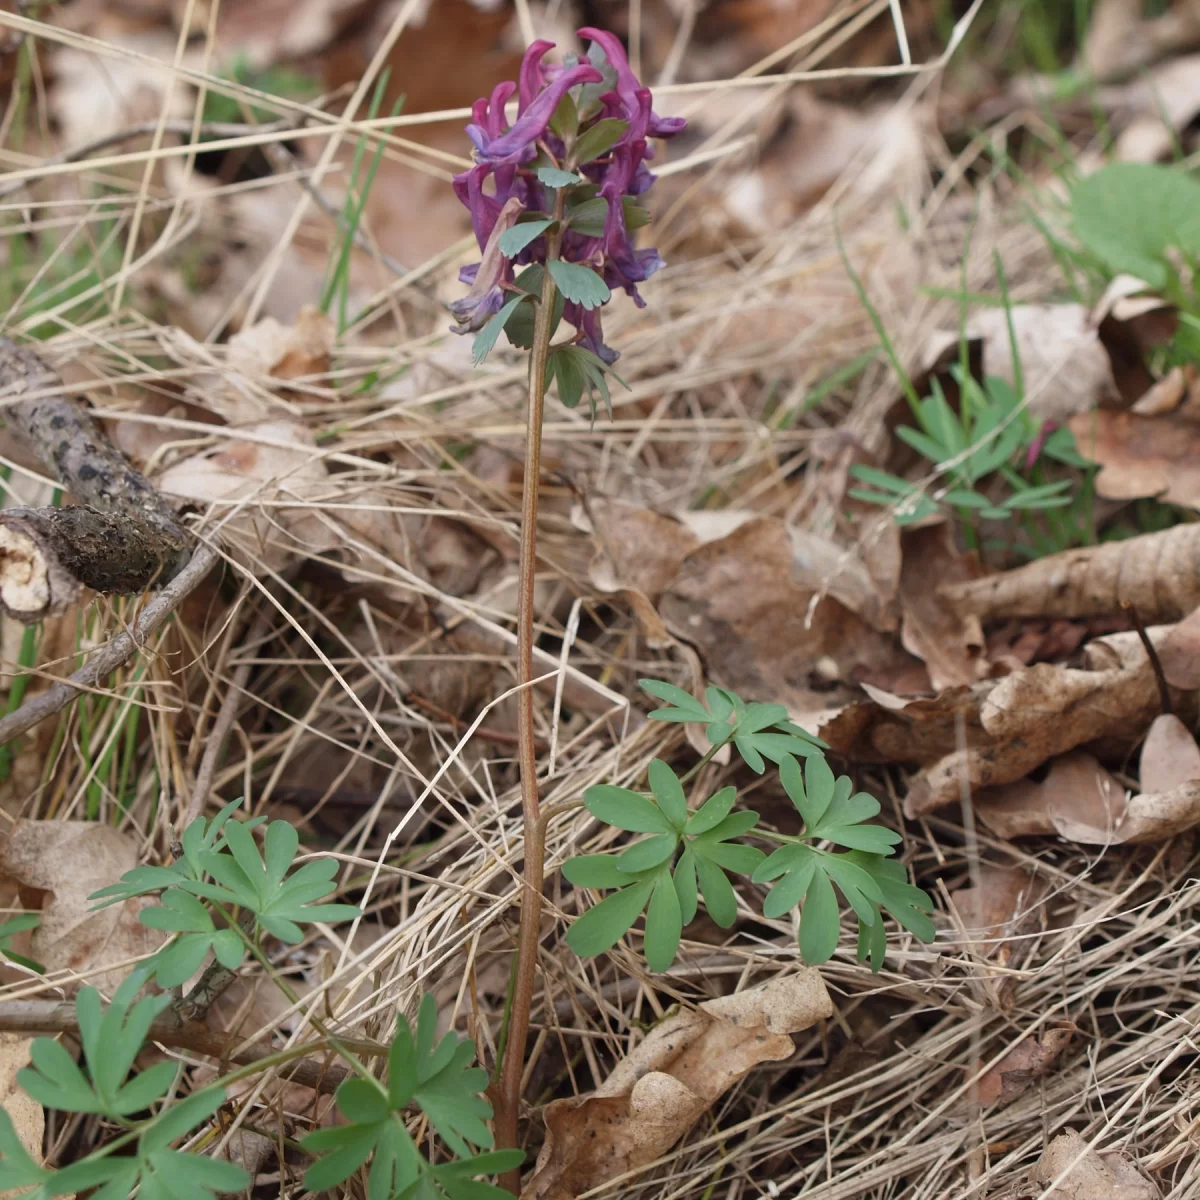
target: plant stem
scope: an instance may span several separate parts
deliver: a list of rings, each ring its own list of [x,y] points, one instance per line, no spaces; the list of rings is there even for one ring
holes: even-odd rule
[[[541,821],[537,782],[538,757],[534,726],[533,657],[537,519],[541,462],[541,443],[548,357],[553,330],[556,289],[548,264],[558,257],[562,238],[561,225],[564,209],[564,189],[557,189],[554,215],[558,223],[547,236],[546,263],[531,352],[522,505],[517,614],[518,744],[524,843],[522,892],[511,1018],[495,1101],[495,1131],[498,1148],[517,1148],[522,1080],[537,966],[544,868],[545,827]],[[520,1189],[520,1171],[516,1168],[502,1176],[501,1185],[517,1196]]]

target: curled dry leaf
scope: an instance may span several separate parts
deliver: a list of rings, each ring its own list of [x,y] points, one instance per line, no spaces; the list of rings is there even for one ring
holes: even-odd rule
[[[1090,755],[1080,752],[1056,759],[1043,782],[1024,780],[981,791],[974,800],[976,816],[996,835],[1008,838],[1033,835],[1057,835],[1074,843],[1105,846],[1163,841],[1200,824],[1200,780],[1190,780],[1164,792],[1131,794]]]
[[[900,603],[902,614],[901,637],[904,647],[927,665],[933,690],[973,683],[985,672],[986,662],[981,653],[985,644],[980,619],[972,613],[961,614],[930,581],[965,581],[980,577],[982,570],[975,555],[963,555],[956,549],[952,526],[945,522],[931,526],[904,530],[901,537],[902,559],[900,586]]]
[[[1031,1173],[1036,1184],[1054,1186],[1040,1194],[1046,1200],[1160,1200],[1162,1194],[1159,1188],[1142,1173],[1133,1161],[1123,1154],[1115,1151],[1101,1152],[1091,1147],[1086,1139],[1073,1129],[1067,1129],[1049,1143]]]
[[[922,768],[912,781],[904,808],[911,818],[960,799],[964,785],[972,790],[1016,782],[1051,758],[1097,739],[1112,738],[1127,744],[1136,740],[1160,711],[1161,699],[1150,661],[1136,633],[1121,633],[1093,641],[1084,648],[1081,667],[1067,668],[1041,663],[998,680],[950,690],[930,700],[904,701],[875,694],[868,703],[851,705],[821,727],[820,734],[837,752],[861,761],[916,763]],[[1156,645],[1164,640],[1169,629],[1155,626],[1147,632]]]
[[[332,549],[337,543],[327,528],[307,509],[328,485],[326,468],[308,428],[297,421],[277,420],[257,423],[240,432],[251,436],[220,441],[215,447],[172,465],[157,478],[157,486],[165,493],[191,501],[212,503],[223,534],[250,560],[279,569],[293,557]]]
[[[1190,418],[1189,411],[1178,411],[1152,416],[1131,412],[1100,410],[1074,416],[1068,423],[1082,455],[1100,464],[1102,468],[1094,480],[1097,493],[1106,499],[1123,500],[1150,497],[1187,507],[1200,508],[1200,424]]]
[[[977,1084],[976,1095],[979,1104],[984,1106],[1009,1104],[1021,1095],[1035,1082],[1047,1074],[1069,1044],[1077,1029],[1072,1023],[1049,1027],[1038,1035],[1025,1038],[980,1077]],[[972,1071],[973,1075],[981,1064],[976,1064]]]
[[[650,646],[662,646],[671,640],[655,606],[660,595],[677,573],[685,558],[699,543],[698,536],[679,519],[649,509],[616,501],[596,500],[589,507],[589,525],[598,547],[589,567],[589,581],[599,592],[616,595],[628,604]]]
[[[1200,608],[1196,608],[1175,626],[1159,650],[1160,663],[1167,681],[1172,687],[1188,690],[1200,689]]]
[[[806,969],[749,990],[707,1002],[663,1019],[595,1092],[583,1098],[554,1101],[544,1109],[547,1133],[534,1174],[522,1194],[523,1200],[568,1200],[652,1161],[668,1151],[722,1094],[760,1063],[786,1060],[795,1050],[791,1036],[832,1015],[832,1006],[818,971]]]
[[[128,972],[127,960],[154,952],[162,944],[163,934],[139,924],[138,913],[152,900],[136,898],[92,912],[90,894],[117,881],[126,872],[139,864],[137,843],[125,833],[95,821],[19,821],[0,853],[0,868],[23,888],[46,894],[41,899],[41,924],[32,935],[30,955],[50,971],[64,970],[87,976],[88,982],[106,992],[115,988]],[[103,971],[108,964],[127,964],[118,969]],[[32,896],[26,907],[36,907]]]
[[[1172,791],[1194,780],[1200,780],[1200,746],[1185,724],[1174,714],[1162,714],[1152,722],[1142,748],[1139,777],[1143,793],[1164,793]]]
[[[1038,419],[1062,422],[1078,413],[1119,398],[1113,378],[1111,362],[1086,308],[1077,304],[1015,305],[1008,309],[987,307],[970,317],[964,326],[968,341],[981,344],[983,374],[1003,378],[1012,385],[1015,376],[1008,318],[1010,312],[1029,410]],[[927,370],[958,360],[961,333],[956,329],[937,332],[928,339],[924,359]]]
[[[282,380],[294,380],[327,372],[330,365],[330,357],[337,330],[329,317],[312,305],[305,305],[300,310],[293,325],[285,325],[273,318],[267,318],[233,336],[229,341],[228,366],[251,378],[266,377]]]
[[[869,680],[886,684],[914,684],[909,690],[927,690],[928,678],[921,665],[895,645],[895,639],[879,628],[890,624],[865,568],[853,553],[813,534],[790,530],[782,520],[761,516],[742,525],[735,532],[700,546],[686,557],[662,596],[661,612],[669,632],[699,648],[715,680],[749,696],[769,696],[787,704],[795,719],[836,706],[840,697],[829,690],[830,683]]]
[[[976,615],[984,621],[1001,618],[1078,618],[1122,613],[1124,604],[1131,605],[1144,622],[1175,622],[1200,605],[1200,524],[1184,524],[1156,533],[1051,555],[1014,570],[944,587],[941,591],[960,613]]]

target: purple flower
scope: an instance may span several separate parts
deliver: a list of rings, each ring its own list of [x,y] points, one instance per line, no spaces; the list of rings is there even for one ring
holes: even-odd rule
[[[527,48],[516,83],[503,82],[474,104],[467,132],[475,148],[475,165],[454,178],[454,191],[469,211],[483,262],[464,269],[459,276],[471,291],[449,307],[459,322],[455,332],[478,330],[505,304],[505,285],[512,285],[514,263],[529,264],[545,261],[547,239],[537,235],[510,258],[500,253],[499,240],[524,212],[543,220],[554,210],[553,192],[539,180],[532,161],[571,169],[570,149],[549,126],[564,96],[585,84],[604,84],[600,97],[583,112],[580,136],[597,121],[613,118],[628,125],[610,151],[576,167],[592,190],[567,199],[569,205],[595,195],[606,203],[603,231],[583,233],[568,226],[561,238],[560,257],[598,272],[611,289],[624,289],[640,308],[645,303],[636,288],[665,264],[656,250],[635,248],[627,226],[625,200],[642,196],[655,180],[646,163],[654,156],[647,139],[672,137],[686,126],[681,118],[661,118],[653,112],[651,91],[638,82],[619,40],[611,33],[585,26],[578,34],[594,43],[590,59],[559,67],[542,61],[554,43],[538,39]],[[577,330],[576,343],[610,365],[619,355],[603,342],[600,309],[569,301],[564,306],[563,319]],[[516,120],[508,127],[505,106],[517,94]]]
[[[513,265],[500,253],[499,240],[504,232],[515,224],[522,210],[521,202],[515,196],[506,202],[495,219],[485,247],[482,262],[461,269],[459,281],[471,284],[468,294],[448,306],[459,325],[454,332],[476,332],[504,305],[504,292],[501,283],[511,283]]]
[[[478,161],[499,165],[524,163],[536,156],[536,143],[545,133],[556,109],[566,92],[578,84],[602,82],[601,73],[590,65],[580,65],[563,72],[535,97],[507,133],[495,135],[479,124],[468,125],[467,132],[476,147]],[[501,88],[508,88],[506,99],[517,89],[509,82],[494,90],[489,125],[496,120],[495,95]],[[529,49],[540,57],[546,52],[539,42]],[[499,107],[499,116],[503,118],[503,103]]]

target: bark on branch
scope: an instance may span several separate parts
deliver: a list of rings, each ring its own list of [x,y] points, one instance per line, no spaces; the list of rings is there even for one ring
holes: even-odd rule
[[[0,510],[0,606],[12,616],[29,624],[64,610],[86,588],[106,593],[137,594],[171,581],[189,561],[191,540],[170,505],[107,439],[80,401],[64,394],[62,381],[32,350],[0,337],[0,393],[9,430],[40,459],[79,504],[60,508]]]

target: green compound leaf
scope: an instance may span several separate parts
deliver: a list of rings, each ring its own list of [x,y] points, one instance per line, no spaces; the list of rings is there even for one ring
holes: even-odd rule
[[[636,842],[618,856],[617,863],[619,870],[627,875],[640,873],[657,867],[667,862],[673,856],[679,840],[678,833],[673,832],[654,835]]]
[[[652,792],[659,808],[666,817],[674,829],[681,831],[688,819],[688,806],[683,787],[676,773],[663,760],[654,758],[648,766],[648,778]]]
[[[583,183],[585,182],[584,178],[575,172],[567,171],[555,167],[545,166],[537,169],[536,174],[540,182],[549,187],[557,189]]]
[[[487,1084],[486,1072],[474,1065],[474,1045],[451,1031],[437,1038],[437,1008],[432,996],[426,994],[420,1004],[415,1029],[403,1014],[398,1016],[395,1035],[389,1048],[387,1088],[372,1079],[356,1078],[343,1082],[336,1095],[337,1107],[349,1123],[319,1130],[302,1139],[302,1148],[319,1157],[305,1172],[304,1187],[313,1192],[333,1189],[370,1160],[366,1191],[368,1200],[406,1196],[499,1199],[504,1194],[492,1185],[476,1182],[476,1176],[517,1167],[525,1156],[520,1151],[475,1152],[474,1146],[491,1147],[493,1137],[484,1122],[492,1116],[491,1106],[481,1093]],[[432,1127],[460,1160],[433,1167],[422,1154],[406,1130],[403,1109],[414,1103],[424,1112]]]
[[[554,224],[553,218],[519,223],[502,232],[498,242],[498,247],[502,255],[510,259],[516,258],[530,243],[543,234]]]
[[[695,865],[700,890],[704,898],[706,908],[716,923],[723,928],[730,928],[734,923],[737,913],[737,897],[725,873],[711,858],[697,855]]]
[[[719,790],[688,818],[684,826],[685,832],[692,835],[698,835],[710,832],[723,822],[730,813],[737,797],[736,787],[728,786]]]
[[[654,878],[637,881],[605,898],[578,918],[567,931],[567,943],[579,957],[592,957],[610,950],[626,933],[641,914],[654,889]]]
[[[0,924],[0,954],[9,959],[39,974],[45,974],[44,965],[15,952],[12,944],[15,937],[38,927],[41,922],[40,914],[26,913],[17,915]]]
[[[549,264],[549,270],[558,288],[567,301],[578,303],[585,309],[593,309],[607,302],[612,295],[608,286],[595,271],[587,267],[555,258]]]
[[[814,966],[827,962],[836,950],[840,934],[840,920],[836,896],[831,882],[823,870],[818,869],[813,874],[807,889],[801,914],[799,944],[802,957],[807,964]]]
[[[531,309],[533,301],[529,295],[515,297],[506,303],[497,313],[493,315],[476,336],[472,346],[473,362],[476,367],[480,366],[494,347],[500,334],[508,324],[519,306],[528,301]]]
[[[680,901],[672,879],[666,870],[655,876],[653,890],[646,916],[644,949],[647,963],[651,970],[662,973],[669,968],[677,952],[682,932],[682,918]]]
[[[626,886],[630,881],[628,875],[618,868],[616,855],[596,854],[575,857],[564,861],[561,873],[575,886],[601,890]]]
[[[713,718],[703,703],[681,688],[661,680],[641,679],[638,685],[650,695],[670,706],[650,713],[650,719],[672,722],[686,722],[697,721],[707,724]]]
[[[201,864],[215,882],[185,881],[179,885],[194,894],[228,905],[238,905],[253,912],[262,928],[282,941],[293,943],[303,939],[300,923],[349,920],[361,915],[361,910],[353,905],[313,903],[336,890],[337,861],[330,859],[313,860],[287,875],[298,848],[298,833],[288,822],[278,821],[269,824],[261,853],[246,823],[232,822],[225,831],[229,852],[206,852],[200,855]]]
[[[673,826],[667,817],[653,802],[642,795],[623,788],[610,785],[594,785],[585,790],[583,797],[585,806],[592,815],[614,827],[632,832],[668,833],[673,831]]]
[[[572,159],[581,165],[591,162],[605,154],[615,146],[629,129],[629,121],[607,118],[597,122],[580,135],[573,149]]]
[[[572,409],[577,407],[588,384],[588,369],[578,348],[572,345],[564,345],[552,350],[547,361],[547,383],[556,382],[559,398],[565,407]]]

